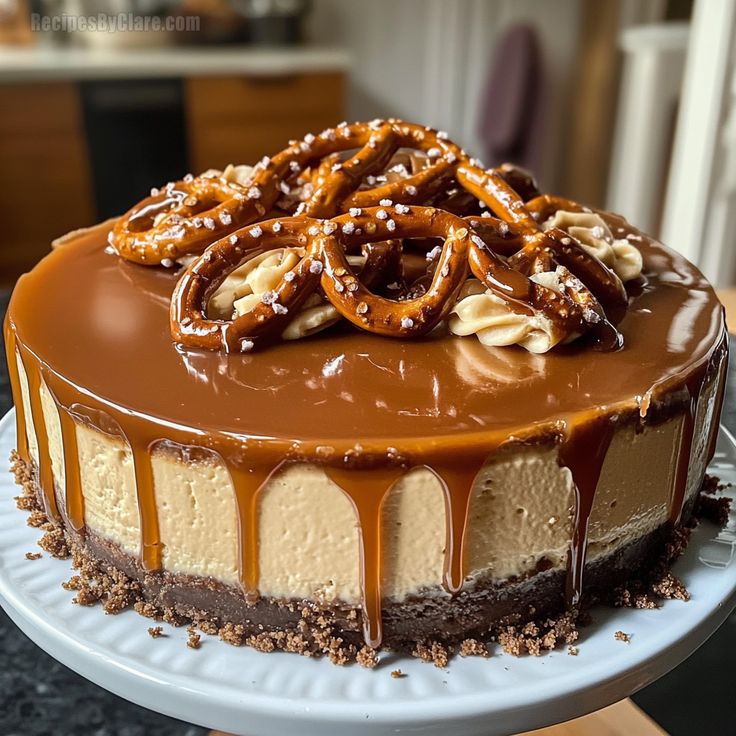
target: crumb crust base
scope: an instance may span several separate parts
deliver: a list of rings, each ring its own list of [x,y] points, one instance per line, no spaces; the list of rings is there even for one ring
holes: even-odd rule
[[[718,481],[707,476],[702,492],[685,510],[686,523],[675,528],[667,523],[607,556],[588,563],[585,568],[585,593],[579,609],[568,610],[565,603],[565,571],[544,569],[544,563],[528,578],[499,581],[479,580],[474,587],[451,598],[439,589],[383,604],[383,650],[408,653],[443,667],[454,653],[463,656],[488,656],[494,645],[513,655],[533,654],[567,645],[569,654],[575,655],[580,626],[589,619],[588,609],[594,603],[655,609],[662,598],[688,599],[689,593],[669,569],[686,546],[694,520],[700,516],[723,517],[723,500],[713,497]],[[335,665],[356,661],[367,668],[377,665],[379,652],[364,645],[360,608],[337,603],[262,597],[254,601],[247,600],[240,589],[213,579],[166,571],[152,573],[144,570],[137,559],[91,530],[80,536],[65,523],[62,503],[62,523],[50,522],[43,511],[35,466],[22,460],[14,452],[10,465],[23,494],[16,499],[19,507],[29,512],[28,523],[45,531],[39,545],[52,556],[71,559],[77,573],[63,587],[75,592],[74,602],[81,605],[101,605],[106,613],[113,614],[132,607],[143,616],[179,626],[190,625],[190,640],[194,641],[193,627],[236,646],[247,645],[265,652],[283,650],[307,656],[327,656]]]

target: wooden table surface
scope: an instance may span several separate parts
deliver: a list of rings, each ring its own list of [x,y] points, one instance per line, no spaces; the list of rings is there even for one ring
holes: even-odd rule
[[[593,713],[564,723],[530,732],[517,736],[667,736],[667,733],[629,699],[626,699]],[[729,327],[736,326],[736,288],[718,290],[718,294],[726,310],[726,317]],[[220,732],[212,731],[209,736],[229,736]]]
[[[628,698],[615,704],[596,712],[569,722],[523,734],[517,736],[667,736],[667,733],[654,722]],[[230,736],[220,731],[211,731],[209,736]],[[299,733],[297,728],[294,733]]]

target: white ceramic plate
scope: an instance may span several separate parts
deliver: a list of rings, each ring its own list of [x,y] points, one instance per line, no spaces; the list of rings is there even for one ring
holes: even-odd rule
[[[564,649],[535,658],[497,654],[489,659],[457,658],[445,670],[407,657],[385,656],[378,668],[368,671],[358,666],[336,667],[325,660],[313,660],[283,653],[263,654],[247,648],[236,648],[204,635],[199,651],[186,648],[187,632],[164,625],[166,636],[152,641],[146,630],[152,623],[132,612],[106,617],[100,607],[86,608],[70,604],[72,594],[59,585],[71,575],[71,564],[48,557],[28,562],[24,553],[35,550],[39,532],[25,525],[25,513],[17,510],[12,498],[19,492],[5,466],[0,466],[0,602],[17,625],[50,655],[97,684],[143,706],[197,724],[247,736],[272,736],[295,733],[317,736],[379,734],[496,735],[528,730],[573,718],[624,698],[676,666],[706,640],[730,613],[736,600],[736,513],[725,531],[703,523],[675,568],[692,594],[691,602],[668,601],[657,611],[594,609],[594,623],[583,630],[577,658],[568,655]],[[722,428],[713,468],[723,480],[736,481],[736,441]],[[0,421],[0,457],[7,458],[15,443],[12,411]],[[633,635],[629,644],[614,639],[617,629]],[[397,680],[389,673],[399,667],[406,676]]]

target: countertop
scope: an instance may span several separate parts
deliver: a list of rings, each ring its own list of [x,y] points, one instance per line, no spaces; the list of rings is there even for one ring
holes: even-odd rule
[[[66,80],[157,78],[218,75],[281,76],[306,72],[344,71],[350,66],[349,52],[339,48],[308,45],[266,48],[247,46],[217,47],[190,47],[168,46],[157,48],[123,49],[56,47],[10,48],[0,46],[0,83],[38,82]]]
[[[0,608],[0,735],[5,736],[206,736],[207,731],[152,712],[123,700],[88,681],[57,662],[25,637]],[[684,663],[633,697],[634,701],[672,736],[689,736],[694,733],[710,736],[733,733],[733,688],[730,661],[736,649],[736,617],[732,614],[715,635]],[[736,432],[736,360],[731,360],[723,422],[732,432]],[[4,414],[12,404],[5,363],[3,359],[0,363],[0,414]],[[723,295],[723,302],[736,308],[736,291]],[[0,317],[4,314],[8,294],[4,290],[0,295]],[[731,338],[732,355],[736,354],[736,338]],[[596,726],[589,734],[595,736],[603,731]],[[730,323],[736,325],[736,313],[730,313]]]

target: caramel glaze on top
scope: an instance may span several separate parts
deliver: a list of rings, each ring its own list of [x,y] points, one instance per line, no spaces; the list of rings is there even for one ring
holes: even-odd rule
[[[126,439],[133,454],[141,523],[141,563],[149,572],[161,569],[161,550],[149,452],[158,442],[214,450],[225,461],[233,480],[239,517],[240,574],[244,594],[258,596],[258,491],[286,462],[319,462],[352,502],[359,520],[364,633],[367,644],[378,646],[381,640],[381,504],[395,481],[411,467],[428,466],[443,483],[448,518],[444,587],[456,594],[464,584],[463,545],[470,494],[477,473],[493,453],[514,443],[558,441],[560,463],[570,469],[576,488],[576,505],[568,568],[568,604],[576,605],[581,595],[588,521],[598,479],[615,426],[627,420],[647,425],[678,413],[684,416],[677,472],[671,496],[671,521],[677,523],[683,508],[696,414],[704,386],[717,379],[716,420],[721,397],[727,347],[723,310],[707,280],[684,259],[637,232],[617,216],[604,215],[617,237],[633,232],[644,257],[644,278],[631,289],[631,304],[619,326],[625,346],[617,352],[600,352],[578,343],[538,356],[516,348],[485,348],[473,337],[459,338],[438,332],[410,343],[339,329],[247,356],[185,350],[171,342],[168,304],[179,273],[161,268],[142,268],[105,252],[107,227],[99,226],[60,246],[17,283],[8,312],[6,339],[18,420],[20,456],[29,459],[15,353],[19,354],[29,379],[31,409],[39,447],[39,479],[50,515],[59,518],[38,388],[45,381],[59,408],[66,473],[63,509],[68,525],[84,533],[84,508],[74,427],[80,421]],[[715,420],[711,427],[710,454],[715,443]]]

